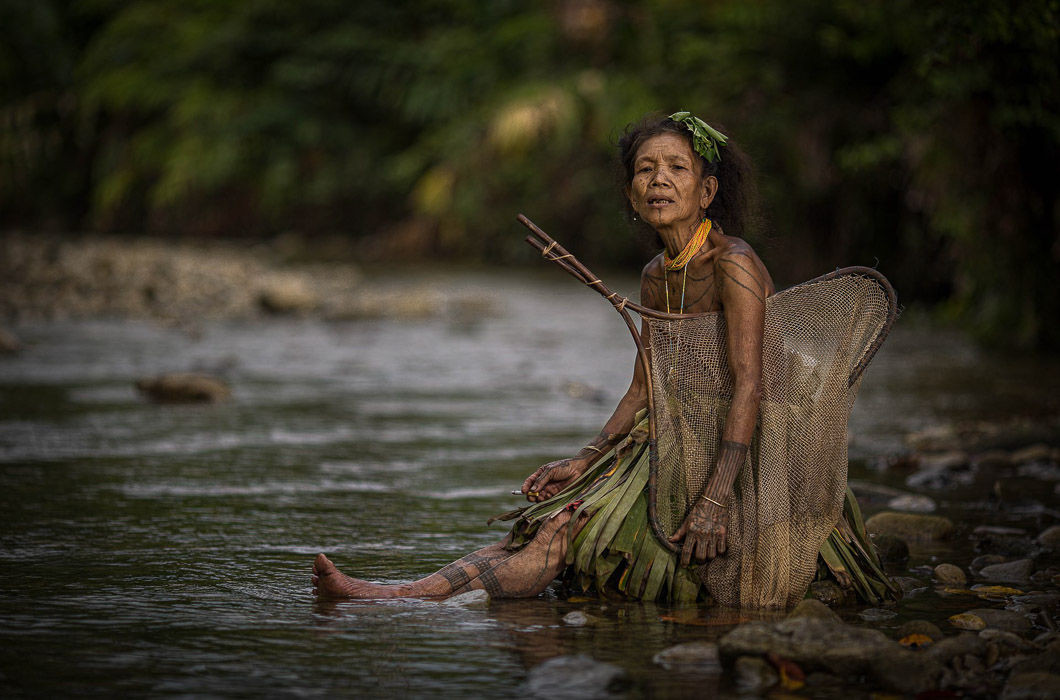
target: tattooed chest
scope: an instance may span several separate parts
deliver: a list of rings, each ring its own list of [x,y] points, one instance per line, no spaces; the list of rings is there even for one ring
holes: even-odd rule
[[[659,299],[663,302],[661,310],[665,310],[668,302],[669,311],[673,313],[679,313],[683,307],[683,313],[700,313],[720,310],[720,299],[715,282],[715,276],[713,270],[698,274],[688,273],[687,278],[682,274],[670,273],[659,291]]]

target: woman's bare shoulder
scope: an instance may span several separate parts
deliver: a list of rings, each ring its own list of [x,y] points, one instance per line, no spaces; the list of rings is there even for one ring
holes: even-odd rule
[[[734,281],[743,289],[753,288],[757,297],[764,298],[775,293],[775,286],[768,270],[750,243],[741,238],[722,234],[716,244],[718,249],[714,257],[715,270],[721,269],[720,281],[724,287],[725,280]]]

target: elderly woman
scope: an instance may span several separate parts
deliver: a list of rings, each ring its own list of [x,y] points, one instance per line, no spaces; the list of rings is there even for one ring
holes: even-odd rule
[[[543,465],[526,479],[521,490],[532,504],[509,515],[517,521],[504,540],[471,554],[416,582],[384,586],[345,576],[321,553],[314,563],[313,585],[319,596],[364,598],[445,596],[480,588],[494,597],[527,597],[539,594],[558,576],[576,589],[618,592],[632,598],[684,601],[708,598],[704,562],[726,556],[735,479],[746,462],[759,417],[766,299],[776,292],[770,274],[751,246],[742,237],[750,174],[748,160],[727,138],[686,112],[647,120],[627,130],[618,145],[625,176],[624,193],[634,216],[656,231],[665,249],[644,267],[641,278],[641,306],[673,314],[719,313],[724,319],[727,362],[733,387],[710,474],[697,498],[694,493],[685,518],[665,543],[648,526],[649,451],[645,443],[648,382],[641,362],[635,365],[631,384],[599,434],[574,456]],[[650,342],[650,325],[645,323],[640,334]]]

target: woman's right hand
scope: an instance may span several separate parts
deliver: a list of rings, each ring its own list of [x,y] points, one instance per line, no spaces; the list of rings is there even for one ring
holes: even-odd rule
[[[548,499],[565,489],[585,472],[589,465],[587,459],[569,458],[551,462],[540,467],[527,478],[522,486],[521,491],[531,502],[540,502]]]

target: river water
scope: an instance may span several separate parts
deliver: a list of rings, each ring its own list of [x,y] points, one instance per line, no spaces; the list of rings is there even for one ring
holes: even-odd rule
[[[536,275],[421,274],[416,281],[472,302],[431,319],[333,322],[301,319],[206,323],[189,329],[126,321],[58,321],[17,326],[24,350],[0,361],[0,690],[5,695],[95,694],[245,696],[517,695],[531,667],[558,654],[581,653],[627,668],[638,696],[679,697],[704,690],[704,681],[661,672],[650,658],[668,645],[723,633],[733,618],[696,612],[694,624],[675,624],[672,612],[650,605],[564,599],[551,593],[530,601],[495,602],[483,611],[421,601],[315,602],[308,582],[312,557],[324,550],[343,570],[386,583],[414,579],[500,537],[504,529],[485,520],[519,503],[509,492],[542,462],[571,453],[597,432],[630,380],[634,349],[620,318],[596,295],[551,269]],[[1000,363],[955,335],[900,322],[865,378],[851,424],[851,455],[860,477],[885,482],[893,478],[860,465],[901,450],[905,433],[940,421],[1056,411],[1057,363],[1048,361]],[[141,376],[188,369],[219,373],[233,385],[233,400],[215,405],[154,405],[138,396],[132,383]],[[597,618],[588,627],[566,628],[560,618],[575,609]],[[930,564],[937,553],[914,554],[910,568]],[[957,515],[971,524],[984,520],[968,508]],[[726,692],[728,680],[706,680]],[[635,279],[617,285],[628,293]]]

